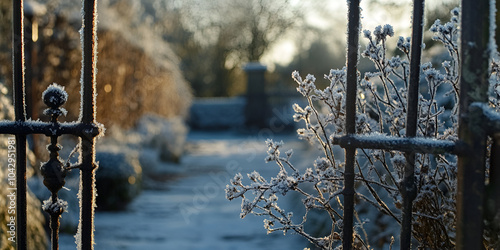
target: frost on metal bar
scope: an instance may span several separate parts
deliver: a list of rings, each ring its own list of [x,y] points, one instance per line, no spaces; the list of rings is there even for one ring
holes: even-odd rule
[[[439,140],[431,138],[417,138],[415,137],[411,138],[390,136],[381,134],[375,134],[361,135],[334,136],[332,142],[333,144],[338,145],[344,148],[356,148],[375,149],[392,150],[404,152],[426,153],[435,154],[443,154],[448,153],[457,154],[459,149],[455,142],[444,140]]]
[[[23,27],[24,17],[23,0],[13,1],[13,13],[12,17],[13,21],[12,30],[13,34],[12,38],[13,62],[13,96],[15,119],[18,122],[22,122],[26,120],[25,110],[24,83],[25,79],[24,72],[24,32]],[[17,226],[17,245],[18,249],[27,249],[27,230],[27,194],[26,171],[26,134],[16,134],[16,150],[17,154],[16,169],[16,174],[17,202],[16,213],[18,225]]]
[[[345,127],[348,135],[355,134],[356,126],[356,100],[358,79],[357,75],[358,71],[357,67],[359,55],[360,12],[359,0],[348,1],[348,17],[347,58],[347,72],[345,109],[346,115]],[[347,148],[345,151],[345,157],[346,163],[344,175],[344,179],[345,184],[343,192],[344,198],[343,242],[343,249],[351,249],[353,244],[353,238],[354,234],[353,230],[354,214],[354,179],[355,175],[354,170],[356,152],[356,148]]]
[[[70,134],[78,136],[88,136],[95,137],[104,132],[104,127],[100,124],[85,124],[74,122],[66,122],[54,124],[45,122],[38,120],[28,120],[24,122],[6,121],[0,121],[0,134],[42,134],[48,136],[56,135],[59,136],[66,134]]]
[[[97,37],[97,1],[93,0],[84,0],[82,3],[82,28],[81,32],[82,48],[82,65],[81,88],[81,108],[79,121],[85,124],[96,124],[96,108],[95,103],[96,87]],[[95,171],[97,168],[95,161],[95,137],[88,135],[80,136],[81,140],[80,188],[79,192],[80,204],[80,221],[77,234],[75,237],[78,249],[93,249],[94,241],[94,214],[96,190],[95,189]]]

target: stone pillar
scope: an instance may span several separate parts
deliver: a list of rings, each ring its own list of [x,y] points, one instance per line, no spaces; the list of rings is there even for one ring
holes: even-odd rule
[[[247,74],[248,79],[247,84],[247,90],[246,97],[247,101],[245,109],[245,124],[247,128],[262,128],[267,127],[268,113],[268,104],[267,97],[265,91],[265,74],[267,67],[257,62],[252,62],[245,65],[244,69]]]

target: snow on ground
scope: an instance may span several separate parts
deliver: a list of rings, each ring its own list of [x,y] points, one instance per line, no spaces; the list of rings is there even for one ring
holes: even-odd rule
[[[205,132],[193,132],[188,135],[187,152],[179,164],[167,164],[152,160],[150,165],[155,165],[155,185],[148,185],[154,189],[147,189],[122,212],[97,212],[95,219],[95,249],[187,249],[302,249],[309,244],[301,237],[288,232],[286,236],[279,232],[267,234],[263,226],[263,217],[247,216],[244,220],[239,217],[241,200],[226,201],[224,189],[234,175],[240,171],[244,176],[255,169],[267,178],[275,175],[278,168],[271,164],[265,164],[264,159],[267,149],[264,142],[267,137],[285,141],[285,148],[294,148],[296,161],[310,159],[307,155],[316,153],[308,144],[297,140],[295,135],[282,135],[274,136],[268,132],[257,135],[245,135],[228,132],[209,133]],[[60,239],[61,249],[75,249],[73,235],[61,234]],[[297,208],[300,212],[301,202],[297,197],[287,197],[280,205],[285,208]],[[143,155],[151,154],[151,160],[155,156],[150,152],[144,151]]]

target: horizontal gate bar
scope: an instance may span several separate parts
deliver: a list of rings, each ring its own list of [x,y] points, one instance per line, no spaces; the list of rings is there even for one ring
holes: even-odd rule
[[[56,124],[47,122],[37,121],[16,122],[14,121],[2,121],[0,124],[0,134],[26,135],[31,134],[43,134],[47,136],[60,136],[64,134],[70,134],[75,135],[81,137],[85,137],[92,138],[98,136],[104,129],[94,124],[77,123],[73,122],[67,123],[58,123]]]
[[[460,154],[460,144],[452,141],[431,139],[432,138],[415,138],[417,137],[410,138],[389,136],[374,134],[370,135],[357,135],[335,136],[333,138],[332,143],[340,146],[343,148],[356,148],[373,149],[392,150],[404,152],[426,153],[437,154],[446,154],[444,153],[456,154]]]
[[[332,142],[334,145],[338,145],[344,148],[356,148],[373,149],[392,150],[404,152],[426,153],[435,154],[447,154],[445,153],[460,155],[466,151],[461,145],[463,144],[459,141],[455,142],[454,141],[433,139],[434,138],[416,137],[409,138],[403,137],[397,137],[379,134],[371,134],[369,135],[356,135],[334,136]],[[481,116],[480,121],[482,127],[486,129],[488,135],[492,135],[500,133],[500,114],[488,106],[488,104],[479,102],[475,102],[470,105],[469,112],[474,113]]]

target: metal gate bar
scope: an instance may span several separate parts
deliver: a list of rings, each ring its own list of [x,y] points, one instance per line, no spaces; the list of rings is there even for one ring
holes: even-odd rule
[[[83,42],[82,49],[83,53],[81,101],[81,118],[78,122],[68,123],[59,123],[56,118],[62,113],[59,107],[66,101],[66,94],[63,89],[50,86],[44,94],[43,100],[49,107],[45,113],[51,115],[51,122],[31,121],[26,121],[24,80],[24,61],[23,0],[13,0],[13,23],[12,27],[13,39],[13,98],[15,113],[15,121],[1,121],[0,126],[0,134],[13,134],[16,138],[16,198],[17,202],[16,213],[17,226],[16,231],[17,240],[16,241],[17,249],[22,250],[27,249],[27,207],[26,198],[27,194],[26,177],[26,134],[43,134],[51,138],[51,143],[48,148],[50,152],[50,160],[42,165],[41,171],[44,176],[44,183],[52,193],[51,201],[55,204],[58,200],[57,192],[64,184],[64,177],[69,168],[61,163],[58,157],[59,146],[56,139],[63,134],[70,134],[80,137],[81,141],[80,153],[82,161],[76,166],[70,168],[80,168],[81,189],[80,194],[80,221],[77,240],[79,249],[93,249],[94,212],[95,202],[95,171],[97,167],[95,163],[95,138],[105,130],[96,121],[95,91],[97,35],[96,28],[97,21],[96,0],[84,0],[83,32]],[[57,206],[57,212],[46,210],[51,215],[52,249],[58,249],[58,241],[59,219],[64,207]],[[56,96],[56,103],[46,100],[46,96]]]
[[[418,113],[420,74],[421,56],[423,39],[424,4],[424,0],[415,0],[413,4],[411,45],[410,56],[410,77],[408,86],[408,90],[406,126],[406,138],[412,138],[416,137],[417,133]],[[417,196],[417,188],[415,182],[415,151],[410,151],[405,153],[406,163],[404,171],[404,175],[401,186],[401,193],[403,200],[401,232],[401,249],[411,249],[412,227],[412,216],[413,202]]]
[[[95,101],[96,69],[96,64],[97,34],[96,29],[97,17],[96,8],[97,2],[94,0],[84,0],[84,10],[83,25],[84,29],[83,36],[83,67],[82,97],[81,122],[84,124],[94,124],[96,117]],[[80,167],[81,185],[81,205],[80,212],[81,234],[81,245],[82,249],[93,249],[94,242],[93,237],[94,224],[93,224],[95,200],[95,171],[97,167],[94,162],[95,160],[95,137],[90,133],[81,137],[81,148],[82,162]]]
[[[13,48],[13,99],[16,125],[21,124],[26,120],[25,115],[24,88],[24,38],[23,25],[24,17],[23,0],[13,0],[13,23],[12,27],[13,33],[12,42]],[[17,204],[16,208],[17,224],[16,230],[18,249],[27,249],[27,194],[26,171],[26,134],[16,134],[16,198]]]
[[[347,135],[355,134],[356,124],[355,120],[356,116],[356,101],[358,77],[357,78],[358,71],[357,67],[358,63],[359,51],[360,11],[359,0],[348,1],[348,36],[347,40],[348,44],[347,53],[347,67],[346,98],[346,131]],[[349,249],[352,247],[353,237],[354,196],[355,192],[354,185],[355,171],[354,171],[356,151],[356,148],[345,148],[345,162],[346,160],[344,175],[344,190],[342,191],[344,198],[343,234],[343,245],[344,249]]]
[[[491,51],[489,45],[490,1],[486,0],[475,1],[462,0],[461,30],[461,45],[460,56],[462,61],[460,85],[459,126],[458,135],[468,153],[459,156],[457,164],[458,168],[457,213],[457,232],[456,239],[457,249],[482,249],[483,230],[485,181],[487,136],[483,117],[480,112],[472,112],[470,106],[473,102],[488,103],[488,71]]]

